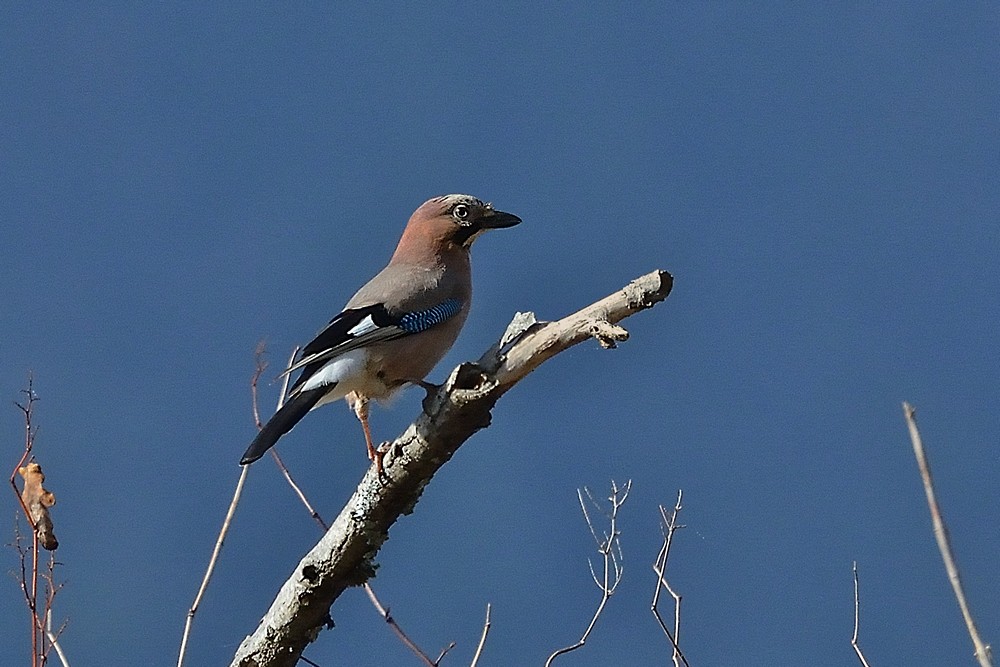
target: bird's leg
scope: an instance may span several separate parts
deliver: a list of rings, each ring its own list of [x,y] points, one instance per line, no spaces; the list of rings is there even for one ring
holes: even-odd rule
[[[370,428],[368,423],[369,407],[369,403],[368,399],[352,392],[348,399],[363,429],[368,456],[369,460],[376,461],[377,452],[372,442],[372,438]],[[378,463],[382,463],[379,459]]]
[[[347,397],[350,406],[354,411],[362,426],[367,450],[368,458],[375,463],[377,474],[381,480],[384,476],[384,468],[383,461],[386,452],[382,451],[381,447],[376,448],[373,444],[370,428],[368,421],[369,409],[369,401],[367,397],[362,396],[355,392],[351,392]]]
[[[369,459],[373,461],[375,465],[377,474],[381,480],[384,476],[384,467],[383,463],[385,452],[373,446],[370,428],[368,422],[368,400],[364,399],[358,403],[359,407],[355,411],[361,423],[364,432],[367,450]]]

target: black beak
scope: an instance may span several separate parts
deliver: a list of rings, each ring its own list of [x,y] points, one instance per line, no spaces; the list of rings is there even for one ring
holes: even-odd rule
[[[518,216],[501,211],[490,211],[479,218],[477,222],[480,229],[497,229],[511,227],[523,222]]]

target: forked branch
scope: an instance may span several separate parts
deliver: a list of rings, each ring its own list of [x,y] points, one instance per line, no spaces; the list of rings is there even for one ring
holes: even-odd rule
[[[670,585],[665,573],[674,534],[679,529],[685,527],[677,522],[678,515],[682,508],[682,490],[679,490],[674,508],[669,515],[665,507],[661,505],[659,509],[661,517],[661,528],[663,535],[663,543],[653,565],[653,570],[657,577],[657,581],[651,605],[651,610],[659,626],[671,644],[672,650],[672,661],[676,667],[684,666],[690,667],[679,646],[680,628],[680,615],[681,597]],[[674,600],[674,616],[673,633],[669,630],[659,612],[658,604],[662,590],[666,590]]]
[[[57,640],[65,624],[56,632],[51,631],[51,617],[54,600],[62,585],[56,582],[54,552],[59,545],[55,535],[50,509],[56,502],[55,495],[44,487],[45,475],[33,455],[37,427],[34,423],[34,407],[38,399],[33,386],[33,376],[29,372],[27,389],[21,391],[26,397],[24,402],[14,402],[23,415],[25,428],[24,447],[20,458],[11,473],[10,484],[24,514],[33,531],[30,548],[25,546],[16,521],[14,546],[20,558],[20,584],[30,616],[30,630],[32,650],[31,663],[33,667],[46,664],[50,650],[55,649],[61,661],[66,665],[66,658]],[[40,546],[50,552],[47,572],[40,572],[38,550]],[[41,604],[39,604],[39,576],[45,581],[45,591]],[[26,563],[29,550],[31,555],[31,565],[29,573]],[[16,480],[19,475],[23,481],[19,490]]]
[[[859,629],[859,580],[856,560],[853,564],[854,598],[854,627],[851,644],[860,662],[863,667],[870,667],[858,643]]]
[[[578,490],[578,496],[582,512],[602,560],[602,576],[598,576],[594,569],[592,561],[588,559],[591,574],[595,583],[601,592],[601,599],[585,631],[577,642],[553,652],[545,663],[545,667],[550,667],[555,658],[583,647],[592,632],[608,601],[617,588],[621,580],[623,571],[622,555],[617,524],[618,512],[628,497],[631,485],[631,479],[620,489],[615,482],[611,482],[610,508],[606,512],[594,498],[589,489]],[[588,501],[592,508],[605,514],[609,524],[607,531],[599,535],[588,509]],[[587,503],[583,498],[587,495]]]

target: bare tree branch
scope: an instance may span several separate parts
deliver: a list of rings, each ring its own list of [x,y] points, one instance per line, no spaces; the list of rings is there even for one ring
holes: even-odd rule
[[[42,650],[41,620],[38,611],[38,559],[39,533],[42,506],[41,501],[42,487],[39,481],[34,494],[29,492],[29,478],[25,464],[38,466],[33,461],[32,452],[37,429],[33,424],[34,403],[38,400],[33,388],[33,374],[29,372],[27,389],[22,391],[27,397],[24,403],[14,402],[23,414],[25,426],[25,445],[19,461],[14,467],[10,477],[10,484],[32,530],[32,564],[30,580],[30,591],[25,569],[25,556],[18,534],[17,547],[21,557],[21,587],[25,594],[30,616],[31,643],[32,647],[31,660],[32,667],[38,666]],[[15,480],[19,474],[24,478],[23,490],[19,490]]]
[[[266,352],[266,343],[262,340],[258,342],[254,352],[255,366],[255,370],[251,379],[251,400],[253,416],[256,427],[259,431],[264,427],[259,413],[258,400],[258,387],[259,381],[267,367]],[[285,393],[287,386],[287,381],[284,382],[282,392],[279,398],[279,408],[285,397]],[[292,354],[292,359],[297,353],[298,347],[296,346]]]
[[[186,617],[185,623],[178,654],[177,667],[183,667],[191,629],[202,599],[210,582],[227,534],[242,495],[242,491],[249,472],[249,466],[241,466],[241,472],[234,490],[233,496],[221,527],[202,581]],[[267,365],[264,356],[264,345],[260,341],[255,350],[255,370],[251,378],[251,397],[253,417],[258,429],[262,428],[258,407],[257,385]],[[280,409],[284,401],[288,380],[286,376],[278,402],[277,408]],[[293,357],[297,353],[297,349],[291,353]],[[276,460],[281,462],[275,453]]]
[[[33,424],[34,403],[39,399],[33,388],[33,374],[28,373],[28,388],[22,391],[27,397],[24,403],[15,402],[16,406],[20,409],[24,416],[25,426],[25,445],[20,459],[11,472],[10,483],[26,517],[34,529],[34,525],[29,509],[23,499],[15,481],[21,468],[30,457],[32,453],[37,428]]]
[[[61,591],[63,584],[56,582],[55,575],[56,562],[54,553],[50,552],[47,567],[47,571],[41,574],[46,583],[44,613],[39,619],[41,625],[40,630],[44,633],[48,643],[42,654],[42,665],[47,664],[48,657],[50,650],[54,649],[64,667],[68,667],[68,662],[58,640],[68,623],[65,619],[58,629],[53,633],[52,626],[52,612],[56,595]]]
[[[37,431],[34,421],[35,404],[39,399],[33,387],[33,374],[29,372],[26,389],[21,391],[27,398],[22,402],[14,402],[23,415],[25,429],[24,446],[21,457],[11,473],[10,484],[25,516],[32,529],[30,578],[26,568],[27,550],[23,543],[18,521],[15,514],[15,541],[13,546],[19,554],[20,566],[20,584],[31,618],[31,640],[32,648],[31,665],[46,665],[50,650],[54,648],[63,664],[67,666],[67,660],[57,640],[66,625],[66,621],[54,634],[51,629],[51,616],[56,595],[63,587],[55,579],[55,568],[57,564],[53,553],[59,546],[54,531],[50,508],[55,505],[56,499],[53,493],[44,487],[45,476],[40,465],[32,455]],[[38,550],[39,545],[50,552],[46,573],[39,570]],[[45,591],[41,606],[39,605],[39,576],[45,581]],[[22,487],[19,491],[16,480],[19,475],[22,479]]]
[[[212,576],[227,534],[240,499],[250,466],[243,466],[235,488],[234,493],[212,552],[207,568],[193,602],[187,614],[178,655],[177,667],[183,667],[188,642],[193,622]]]
[[[67,621],[64,621],[58,629],[53,633],[51,623],[51,613],[47,616],[46,625],[46,635],[52,647],[55,651],[63,667],[70,667],[68,659],[66,655],[58,641],[59,637],[67,625]]]
[[[32,649],[32,667],[37,667],[38,653],[38,642],[37,629],[38,625],[37,612],[37,594],[33,590],[27,568],[27,561],[29,550],[32,554],[34,562],[37,566],[37,536],[32,530],[32,546],[27,548],[24,544],[25,540],[21,533],[19,518],[16,513],[14,526],[15,534],[13,546],[18,554],[20,568],[18,584],[23,594],[29,613]]]
[[[310,502],[301,488],[295,481],[279,454],[276,447],[271,447],[270,452],[273,459],[286,481],[314,520],[324,532],[330,528]],[[258,430],[264,428],[257,409],[256,387],[259,377],[266,367],[266,363],[262,362],[261,357],[264,349],[259,345],[255,354],[257,358],[257,371],[252,382],[254,413],[255,420]],[[290,376],[286,374],[283,381],[280,398],[277,406],[279,410],[286,399]],[[289,358],[286,368],[291,366],[299,352],[299,346],[295,346]]]
[[[606,346],[627,338],[627,332],[614,324],[665,299],[672,288],[672,277],[666,272],[656,271],[638,279],[613,294],[561,320],[547,323],[534,322],[532,317],[516,319],[502,340],[476,363],[464,363],[452,372],[443,387],[425,399],[423,413],[389,447],[381,480],[373,468],[368,471],[355,492],[319,543],[301,560],[257,628],[237,649],[232,666],[293,666],[306,645],[330,622],[330,606],[348,586],[361,585],[374,574],[373,561],[393,524],[402,514],[411,513],[423,490],[433,476],[472,434],[490,424],[491,410],[500,397],[547,359],[593,336]]]
[[[386,607],[381,602],[370,584],[366,582],[363,587],[375,609],[400,640],[426,664],[436,667],[451,648],[455,646],[454,641],[444,648],[436,661],[432,661],[422,649],[408,637]],[[269,452],[286,481],[314,520],[324,532],[328,530],[329,526],[309,500],[290,472],[278,453],[277,447],[272,447]],[[259,431],[263,426],[257,408],[257,381],[267,364],[262,362],[263,346],[259,344],[255,354],[257,358],[257,371],[254,376],[252,384],[255,422]],[[278,406],[278,410],[287,398],[287,391],[291,375],[285,374]],[[285,367],[290,367],[298,354],[300,348],[295,346]],[[306,658],[300,656],[300,660],[308,662]]]
[[[589,490],[584,487],[583,494],[578,489],[578,495],[584,516],[603,561],[603,577],[599,580],[589,559],[590,570],[596,584],[602,593],[602,597],[587,627],[581,637],[576,643],[554,651],[546,661],[545,667],[550,667],[555,658],[583,647],[595,627],[608,601],[619,585],[623,571],[622,560],[617,522],[618,511],[627,499],[631,485],[631,479],[620,489],[615,482],[611,482],[610,508],[607,512],[603,512]],[[596,509],[606,514],[610,524],[608,532],[598,537],[583,499],[584,492]]]
[[[678,667],[682,664],[689,667],[688,663],[679,647],[679,637],[681,596],[675,592],[669,583],[665,575],[666,567],[674,534],[679,529],[685,527],[677,523],[677,517],[682,508],[682,490],[679,489],[676,502],[672,512],[668,518],[667,509],[660,505],[659,510],[661,515],[662,529],[664,540],[653,566],[654,572],[657,576],[657,581],[651,605],[651,610],[658,624],[672,645],[672,662]],[[658,605],[660,593],[665,589],[674,600],[674,629],[672,634],[668,629],[659,612]]]
[[[408,647],[427,667],[437,667],[444,656],[455,646],[455,642],[452,642],[442,650],[437,659],[433,660],[414,642],[408,637],[399,625],[395,622],[388,609],[383,606],[370,586],[366,583],[364,587],[367,594],[371,602],[379,614],[386,622],[404,645]]]
[[[992,667],[990,647],[983,642],[979,634],[964,594],[958,570],[951,548],[947,529],[936,499],[931,473],[915,418],[915,410],[908,402],[903,402],[903,409],[916,459],[919,467],[932,519],[934,534],[950,581],[975,649],[975,656],[981,667]]]
[[[423,650],[407,636],[387,608],[380,601],[372,587],[366,582],[363,587],[375,609],[400,640],[425,664],[436,667],[447,653],[456,645],[452,642],[442,650],[436,661],[431,660]],[[294,479],[278,452],[277,447],[272,447],[269,451],[280,472],[312,518],[324,532],[328,530],[329,526],[309,500],[302,489]],[[264,356],[265,349],[262,341],[255,350],[256,369],[251,382],[252,399],[254,419],[258,430],[264,428],[258,409],[257,390],[259,379],[267,366]],[[290,375],[285,374],[277,408],[280,409],[287,397]],[[297,356],[300,348],[295,346],[285,367],[291,367]],[[312,664],[306,657],[299,657],[302,661]]]
[[[475,653],[469,667],[477,667],[478,662],[483,650],[491,625],[491,604],[487,602],[486,612],[486,616],[480,640]]]
[[[851,644],[861,664],[865,667],[870,667],[858,643],[859,625],[859,580],[856,560],[853,564],[854,596],[854,629]]]

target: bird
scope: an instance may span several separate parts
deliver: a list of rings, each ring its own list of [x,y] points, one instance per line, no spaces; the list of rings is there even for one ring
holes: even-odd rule
[[[368,420],[370,400],[386,400],[408,383],[432,389],[424,378],[450,349],[468,317],[472,294],[470,247],[487,230],[513,227],[522,221],[518,216],[494,209],[493,205],[468,194],[452,194],[432,198],[420,205],[411,216],[387,265],[358,291],[301,352],[299,359],[290,365],[283,375],[301,370],[280,407],[257,434],[239,462],[247,466],[262,457],[312,409],[345,398],[362,425],[368,456],[382,474],[382,456],[373,444]]]

